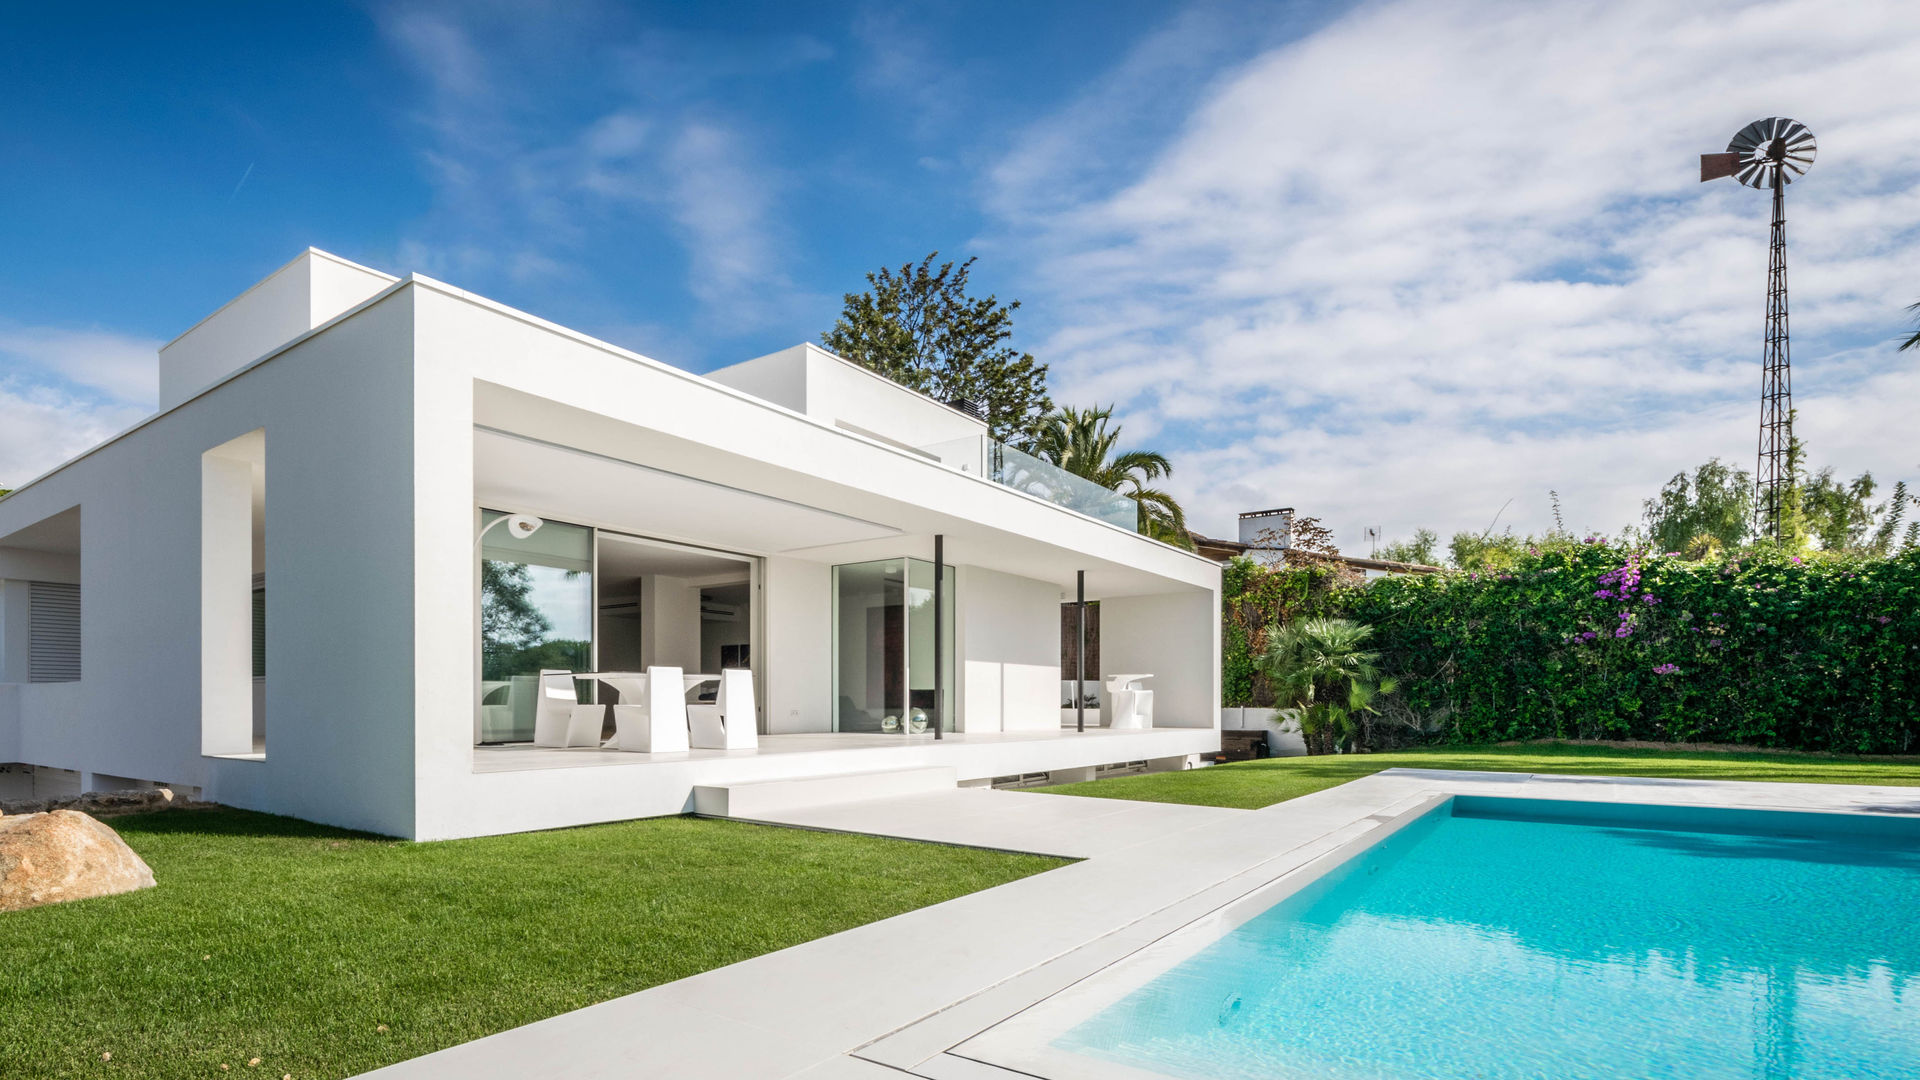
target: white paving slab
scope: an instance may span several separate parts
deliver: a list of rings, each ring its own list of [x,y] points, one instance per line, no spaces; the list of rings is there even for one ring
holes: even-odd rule
[[[458,1046],[367,1074],[386,1080],[462,1077],[483,1080],[545,1076],[750,1077],[855,1080],[918,1076],[941,1080],[990,1075],[944,1051],[1093,971],[1337,848],[1428,800],[1455,793],[1671,804],[1920,814],[1920,790],[1823,785],[1677,781],[1395,769],[1261,810],[1251,811],[960,788],[832,807],[798,808],[777,816],[780,824],[1073,856],[1082,862]]]

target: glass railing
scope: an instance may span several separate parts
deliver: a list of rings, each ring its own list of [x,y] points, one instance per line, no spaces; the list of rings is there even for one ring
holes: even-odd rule
[[[1034,456],[981,435],[923,447],[921,451],[963,471],[977,473],[999,483],[1132,531],[1138,531],[1138,505],[1131,499]]]
[[[1138,515],[1137,504],[1131,499],[1084,478],[1069,473],[1050,463],[1014,448],[990,441],[987,451],[989,477],[999,483],[1132,531],[1137,530]]]

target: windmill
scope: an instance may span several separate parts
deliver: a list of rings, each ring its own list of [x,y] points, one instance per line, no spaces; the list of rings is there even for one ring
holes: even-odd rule
[[[1792,487],[1792,408],[1785,242],[1784,190],[1794,179],[1805,174],[1815,158],[1816,143],[1813,134],[1800,122],[1778,116],[1752,122],[1735,134],[1724,153],[1701,155],[1701,182],[1731,176],[1746,186],[1772,190],[1772,211],[1757,468],[1755,475],[1755,532],[1778,540],[1785,500]]]

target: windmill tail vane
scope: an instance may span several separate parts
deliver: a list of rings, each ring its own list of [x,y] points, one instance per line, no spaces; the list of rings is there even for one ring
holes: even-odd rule
[[[1779,540],[1793,481],[1793,441],[1784,194],[1786,187],[1809,170],[1816,152],[1816,139],[1803,123],[1778,116],[1750,123],[1734,135],[1725,152],[1701,155],[1701,182],[1729,177],[1748,187],[1770,190],[1772,207],[1761,389],[1761,412],[1755,478],[1754,525],[1757,535]]]

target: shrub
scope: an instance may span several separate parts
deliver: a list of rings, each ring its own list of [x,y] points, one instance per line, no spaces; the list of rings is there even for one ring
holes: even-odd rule
[[[1536,549],[1502,572],[1392,577],[1349,588],[1328,588],[1312,613],[1338,615],[1370,624],[1383,670],[1399,682],[1399,706],[1438,723],[1436,739],[1471,743],[1552,737],[1724,743],[1857,753],[1904,753],[1920,749],[1920,551],[1887,558],[1848,555],[1799,557],[1765,552],[1702,562],[1591,541]],[[1239,595],[1293,595],[1287,586],[1248,582]],[[1263,638],[1266,627],[1231,626],[1231,603],[1227,633]]]

